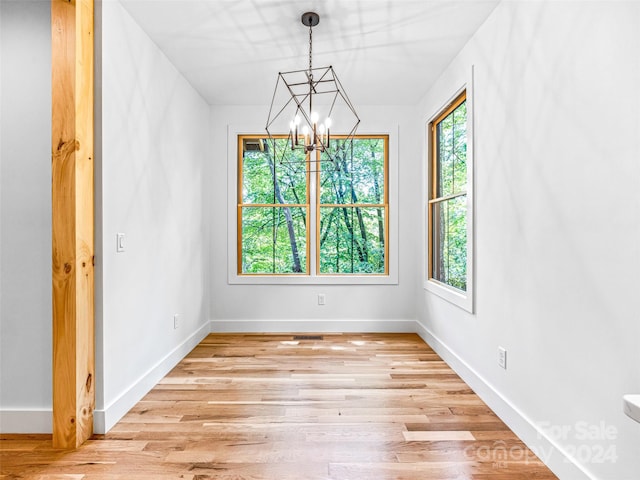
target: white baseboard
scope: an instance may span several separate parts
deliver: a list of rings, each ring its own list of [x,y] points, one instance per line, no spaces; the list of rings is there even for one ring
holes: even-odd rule
[[[538,455],[541,460],[562,480],[595,480],[595,478],[577,464],[573,460],[565,451],[529,418],[500,393],[476,371],[419,321],[416,321],[416,332],[474,391],[525,444]]]
[[[104,409],[95,409],[94,414],[94,432],[99,434],[106,433],[139,401],[174,367],[210,333],[210,322],[206,322],[195,332],[151,368],[139,379]]]
[[[211,333],[337,333],[341,332],[354,333],[412,333],[416,331],[416,322],[412,320],[401,319],[391,320],[341,320],[331,319],[285,320],[255,319],[253,320],[219,320],[211,321]]]
[[[33,409],[15,410],[0,410],[0,433],[7,434],[50,434],[52,431],[52,409]]]

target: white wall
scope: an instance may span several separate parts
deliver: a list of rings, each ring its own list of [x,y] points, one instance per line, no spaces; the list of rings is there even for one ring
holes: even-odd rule
[[[209,160],[209,107],[133,20],[118,2],[108,1],[101,4],[101,82],[102,114],[97,133],[102,146],[98,172],[101,236],[97,251],[101,253],[98,283],[102,290],[97,313],[97,378],[102,381],[97,393],[96,431],[106,431],[132,406],[209,331],[208,276],[208,221],[206,164]],[[116,236],[118,232],[126,234],[126,251],[116,254]],[[173,315],[180,314],[179,328],[174,330]]]
[[[357,330],[380,331],[412,328],[415,317],[415,297],[420,276],[420,270],[413,257],[420,234],[420,223],[415,220],[420,216],[419,177],[420,160],[415,139],[420,134],[412,119],[413,107],[373,107],[357,106],[358,114],[363,120],[357,133],[390,133],[400,160],[396,182],[398,188],[399,241],[389,247],[399,249],[399,273],[397,285],[242,285],[228,284],[227,255],[235,256],[235,244],[229,244],[226,230],[228,210],[234,213],[235,185],[232,178],[231,189],[227,188],[227,159],[235,163],[236,145],[233,133],[228,143],[228,125],[234,131],[245,133],[257,133],[264,132],[269,105],[248,107],[216,106],[212,111],[211,139],[213,151],[213,170],[210,175],[213,232],[211,238],[211,310],[213,330],[242,331],[300,331]],[[326,294],[326,306],[317,306],[317,293]],[[235,225],[233,217],[230,225]]]
[[[432,343],[492,404],[563,478],[634,479],[640,478],[640,426],[622,413],[622,394],[640,392],[640,326],[637,301],[640,264],[640,36],[640,5],[636,2],[503,2],[424,98],[419,107],[423,123],[443,104],[452,88],[475,65],[476,272],[476,314],[472,315],[425,291],[421,295],[419,319]],[[508,350],[508,370],[501,370],[496,363],[498,344]],[[562,461],[561,451],[577,456],[578,469]],[[592,440],[582,438],[583,427],[594,428]],[[561,448],[550,452],[549,441]],[[555,435],[565,426],[565,435]]]
[[[51,337],[52,327],[51,314],[51,46],[49,1],[13,1],[1,0],[0,6],[0,284],[0,432],[21,431],[36,432],[49,431],[51,427]]]

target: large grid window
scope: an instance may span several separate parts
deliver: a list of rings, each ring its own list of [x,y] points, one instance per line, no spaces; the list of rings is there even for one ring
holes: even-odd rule
[[[320,152],[306,153],[291,149],[285,136],[271,141],[264,136],[240,135],[238,141],[238,275],[388,275],[388,139],[387,135],[371,136],[358,136],[350,143],[340,136],[332,137],[331,148],[335,162],[321,161]]]
[[[429,207],[429,278],[463,292],[467,291],[467,218],[467,114],[466,93],[463,93],[449,106],[437,116],[431,124],[432,161],[431,165]]]

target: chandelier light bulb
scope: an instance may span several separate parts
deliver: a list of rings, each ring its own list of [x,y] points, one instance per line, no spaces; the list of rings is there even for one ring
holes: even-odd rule
[[[331,118],[327,117],[327,120],[326,118],[325,123],[327,130],[331,128],[332,124],[332,122]]]
[[[299,126],[301,120],[299,115],[296,114],[294,120],[295,126]]]
[[[312,111],[314,112],[311,112],[310,119],[312,123],[313,124],[317,124],[319,117],[318,113],[316,111]]]

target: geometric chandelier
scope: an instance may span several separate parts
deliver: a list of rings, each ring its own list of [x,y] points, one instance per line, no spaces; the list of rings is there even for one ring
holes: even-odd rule
[[[314,12],[305,12],[300,21],[309,28],[309,69],[284,72],[279,72],[267,120],[266,130],[275,150],[275,136],[288,132],[287,143],[291,150],[301,150],[307,153],[306,162],[333,162],[336,167],[335,157],[339,150],[347,148],[354,138],[360,120],[332,66],[315,68],[312,64],[312,51],[313,45],[312,30],[319,22],[319,15]],[[332,141],[332,136],[336,131],[341,133],[340,142]]]

